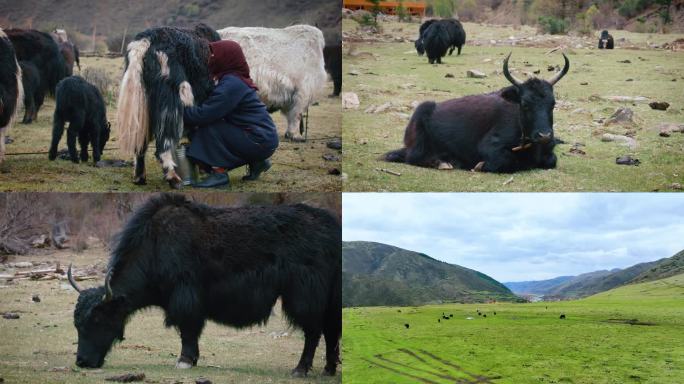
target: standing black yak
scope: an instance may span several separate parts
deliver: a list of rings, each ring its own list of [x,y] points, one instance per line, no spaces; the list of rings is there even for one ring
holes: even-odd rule
[[[614,41],[612,35],[609,34],[607,30],[603,30],[599,38],[598,47],[600,49],[614,49]]]
[[[76,142],[77,138],[81,148],[80,159],[83,163],[88,161],[88,145],[91,145],[93,153],[93,160],[95,164],[99,161],[105,145],[109,138],[110,132],[110,127],[106,117],[106,107],[102,96],[97,88],[79,76],[69,76],[58,83],[56,95],[56,105],[53,118],[52,140],[49,152],[49,159],[54,161],[57,156],[58,145],[63,133],[65,122],[70,122],[67,131],[67,145],[71,161],[78,163],[79,159],[76,149]]]
[[[24,122],[30,122],[34,119],[42,105],[46,94],[54,95],[56,90],[57,83],[66,76],[66,67],[64,59],[57,44],[49,34],[34,30],[10,29],[5,31],[12,43],[16,52],[16,56],[19,61],[24,61],[31,62],[37,68],[40,80],[34,94],[35,104],[35,109],[34,116],[26,116],[29,113],[28,108],[25,112]]]
[[[304,377],[312,367],[314,354],[322,333],[326,343],[326,363],[323,374],[335,375],[339,355],[339,340],[341,333],[341,228],[338,220],[326,211],[304,205],[230,208],[214,208],[191,202],[181,195],[163,194],[150,200],[137,210],[119,235],[110,260],[104,286],[83,290],[72,279],[70,266],[68,274],[72,286],[80,293],[74,312],[74,319],[78,334],[77,366],[95,368],[102,366],[106,355],[115,341],[123,339],[126,322],[135,311],[152,306],[162,307],[166,316],[165,325],[180,330],[182,346],[176,368],[189,368],[196,364],[199,357],[198,340],[207,319],[240,328],[266,323],[277,299],[281,299],[283,311],[292,324],[304,330],[304,348],[299,362],[291,374]]]
[[[20,61],[19,64],[22,71],[22,83],[24,91],[24,101],[25,115],[21,123],[28,124],[37,119],[37,105],[43,101],[44,96],[38,96],[38,89],[40,85],[40,74],[38,69],[31,61]]]
[[[176,165],[173,160],[173,153],[183,133],[183,108],[206,99],[213,87],[207,67],[209,52],[208,41],[217,41],[218,34],[202,23],[194,31],[168,27],[152,28],[139,33],[128,46],[125,61],[125,70],[121,84],[117,107],[117,123],[120,149],[124,154],[136,156],[134,183],[140,185],[146,184],[145,157],[149,138],[154,137],[156,146],[155,156],[161,162],[165,178],[172,187],[180,189],[181,179],[175,171]]]
[[[435,19],[428,20],[421,25],[419,29],[419,38],[414,43],[419,56],[422,56],[425,52],[425,46],[424,37],[425,39],[427,29],[435,23],[441,23],[444,27],[439,30],[446,30],[448,37],[448,54],[451,55],[457,47],[459,56],[462,48],[465,43],[466,35],[462,25],[458,20],[452,18],[439,20]],[[433,36],[433,32],[431,32],[429,36]]]
[[[556,157],[553,152],[554,145],[553,126],[553,110],[555,103],[553,87],[569,70],[569,60],[564,53],[565,67],[549,81],[533,78],[523,82],[513,77],[509,72],[508,65],[510,54],[503,62],[503,74],[513,85],[492,93],[481,95],[473,95],[438,103],[432,101],[424,102],[417,107],[405,131],[404,148],[386,153],[383,159],[393,162],[402,162],[419,166],[449,169],[454,167],[479,171],[506,173],[535,168],[547,169],[556,167]]]
[[[5,149],[5,136],[13,124],[16,119],[19,104],[22,100],[23,94],[22,78],[21,69],[18,63],[15,55],[15,51],[11,42],[3,30],[0,27],[0,165],[4,161]]]

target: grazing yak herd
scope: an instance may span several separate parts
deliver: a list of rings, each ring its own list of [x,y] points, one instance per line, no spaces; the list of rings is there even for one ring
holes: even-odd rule
[[[329,71],[334,83],[333,97],[339,95],[341,88],[341,45],[326,47],[323,34],[316,26],[296,25],[285,28],[225,28],[217,31],[202,23],[192,29],[165,27],[151,28],[138,34],[127,47],[123,74],[117,102],[117,130],[121,152],[135,157],[134,184],[146,184],[144,157],[150,140],[154,139],[156,150],[155,155],[162,166],[165,180],[174,188],[181,187],[180,178],[176,172],[175,149],[184,133],[182,117],[183,107],[200,103],[207,98],[214,85],[207,68],[209,54],[208,43],[222,39],[234,40],[240,44],[250,67],[253,80],[259,89],[258,94],[271,113],[280,110],[287,118],[285,137],[293,141],[306,140],[308,108],[322,95]],[[85,148],[90,144],[93,149],[93,158],[97,163],[107,139],[109,123],[101,118],[106,115],[106,105],[101,102],[102,96],[81,79],[75,82],[72,76],[74,63],[80,70],[79,52],[76,46],[67,40],[64,30],[57,30],[51,35],[40,31],[11,29],[3,32],[2,73],[2,135],[13,122],[22,97],[25,105],[24,124],[34,121],[47,93],[55,97],[59,89],[77,94],[78,98],[58,97],[54,118],[53,139],[49,158],[53,159],[65,122],[69,121],[67,140],[71,160],[76,162],[88,158]],[[76,136],[82,148],[80,157],[74,157]],[[68,85],[58,86],[59,81],[66,78],[72,79]],[[4,156],[4,139],[0,156]]]
[[[341,313],[341,227],[338,219],[327,211],[301,204],[276,206],[229,208],[215,208],[191,202],[181,195],[161,194],[141,206],[124,226],[112,251],[104,284],[96,288],[82,289],[74,280],[70,265],[67,278],[79,295],[74,312],[74,322],[78,335],[76,363],[79,367],[100,368],[113,343],[123,340],[126,323],[133,313],[148,307],[161,307],[165,314],[165,325],[179,330],[182,346],[175,368],[190,368],[196,365],[200,355],[198,341],[207,320],[240,328],[266,323],[278,298],[280,298],[283,312],[292,325],[304,331],[304,346],[301,357],[291,375],[305,377],[312,367],[316,349],[322,334],[326,347],[326,360],[323,375],[335,375],[339,357],[339,342],[342,330]]]
[[[403,147],[384,154],[382,160],[438,169],[450,169],[457,168],[481,172],[510,173],[524,170],[556,168],[557,159],[553,151],[556,141],[553,130],[553,111],[555,103],[553,86],[568,73],[570,66],[568,58],[563,53],[564,68],[549,80],[531,78],[524,81],[515,78],[508,69],[510,53],[503,62],[503,74],[512,85],[488,94],[472,95],[440,102],[427,101],[418,105],[405,129]],[[466,36],[461,23],[454,19],[435,19],[424,22],[420,27],[415,46],[419,55],[426,54],[430,64],[439,64],[450,48],[449,55],[457,47],[459,55]],[[604,29],[599,39],[599,49],[614,49],[613,37]]]

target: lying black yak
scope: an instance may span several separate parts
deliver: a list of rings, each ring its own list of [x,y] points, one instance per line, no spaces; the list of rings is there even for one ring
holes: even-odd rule
[[[214,208],[191,202],[181,195],[163,194],[150,200],[137,210],[118,236],[110,260],[104,286],[82,290],[72,278],[70,266],[68,274],[72,286],[80,293],[74,312],[74,320],[78,335],[77,366],[94,368],[101,367],[113,343],[123,339],[126,322],[135,311],[152,306],[161,307],[166,314],[165,326],[179,329],[182,345],[176,368],[190,368],[197,363],[199,356],[198,340],[207,319],[240,328],[266,323],[277,299],[281,299],[283,312],[292,323],[304,331],[304,348],[299,362],[291,374],[304,377],[312,367],[314,354],[322,333],[326,343],[326,363],[323,374],[334,375],[338,361],[341,330],[341,228],[339,221],[327,211],[300,204],[295,205],[231,208]]]
[[[43,103],[46,93],[54,96],[56,89],[57,83],[62,79],[67,76],[65,61],[55,40],[47,33],[35,30],[11,29],[5,31],[12,43],[16,52],[16,56],[19,61],[26,61],[32,63],[38,71],[40,80],[34,92],[35,106],[34,116],[28,116],[28,108],[25,112],[24,122],[28,123],[34,120],[36,115]]]
[[[5,153],[5,136],[15,121],[19,105],[23,97],[23,91],[21,69],[17,61],[12,43],[2,29],[0,29],[0,165],[3,162]]]
[[[76,149],[76,142],[77,138],[81,148],[80,159],[83,163],[88,161],[88,145],[91,145],[93,153],[93,160],[95,164],[100,160],[102,152],[110,134],[110,127],[106,117],[106,107],[102,96],[97,88],[79,76],[72,76],[64,79],[57,85],[56,100],[56,105],[53,117],[53,125],[52,140],[49,152],[49,159],[54,161],[57,156],[58,145],[63,133],[65,122],[70,122],[67,131],[67,145],[70,157],[73,162],[78,163],[79,159]]]
[[[146,184],[145,157],[149,138],[154,137],[156,146],[155,155],[162,165],[165,178],[171,187],[180,188],[182,180],[175,171],[176,165],[173,159],[173,154],[178,143],[183,134],[183,108],[201,102],[207,98],[213,87],[207,67],[208,58],[210,54],[208,42],[218,40],[219,36],[215,31],[201,23],[194,31],[169,27],[151,28],[136,35],[135,40],[128,44],[125,60],[125,71],[121,84],[117,107],[117,125],[120,149],[124,154],[136,156],[134,184]]]
[[[614,49],[614,41],[612,35],[609,34],[607,30],[603,30],[599,38],[598,47],[600,49]]]
[[[553,111],[555,103],[553,87],[569,70],[569,60],[564,53],[565,67],[549,81],[533,78],[523,82],[512,76],[508,68],[509,55],[503,62],[503,74],[513,85],[489,94],[467,96],[438,103],[432,101],[424,102],[417,107],[405,131],[404,148],[386,153],[383,159],[393,162],[403,162],[418,166],[448,169],[453,167],[478,171],[506,173],[535,168],[555,168],[556,158],[553,149],[555,144],[553,132]]]

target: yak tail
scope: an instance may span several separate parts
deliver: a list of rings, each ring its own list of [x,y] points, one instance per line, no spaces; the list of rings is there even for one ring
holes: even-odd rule
[[[387,153],[383,155],[384,160],[390,162],[396,162],[401,163],[405,162],[407,150],[406,148],[402,148],[400,149],[394,150]]]
[[[413,114],[406,129],[404,139],[404,148],[388,152],[384,156],[384,160],[390,162],[411,162],[409,157],[414,157],[416,153],[424,154],[426,149],[427,127],[428,127],[434,111],[436,107],[436,103],[432,101],[428,101],[420,104],[416,109]],[[409,147],[412,150],[409,156]]]
[[[120,151],[125,155],[129,156],[139,154],[144,147],[149,136],[149,126],[148,103],[143,82],[143,61],[151,42],[147,38],[130,42],[127,48],[127,58],[128,64],[121,83],[117,106],[117,123]]]

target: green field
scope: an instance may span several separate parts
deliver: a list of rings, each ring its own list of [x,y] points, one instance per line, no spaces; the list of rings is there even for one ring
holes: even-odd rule
[[[684,273],[666,279],[618,288],[578,301],[519,304],[502,303],[462,305],[458,304],[415,307],[384,307],[346,308],[343,313],[343,364],[345,383],[593,383],[647,383],[660,384],[684,382]],[[438,321],[442,314],[454,314],[452,319]],[[478,316],[477,308],[488,317]],[[567,319],[558,319],[563,312]]]
[[[146,160],[147,170],[147,186],[133,185],[133,168],[98,168],[93,166],[92,159],[86,164],[76,164],[63,160],[49,161],[47,153],[52,137],[52,116],[55,106],[54,98],[47,98],[41,109],[37,121],[30,125],[20,124],[23,110],[18,121],[8,134],[15,141],[7,146],[6,161],[0,167],[0,191],[126,192],[133,191],[169,191],[169,185],[163,180],[161,166],[155,158],[153,145],[147,152]],[[241,177],[246,173],[245,166],[230,172],[232,191],[243,192],[253,191],[266,192],[301,191],[339,191],[341,187],[340,175],[328,174],[332,168],[341,169],[341,160],[324,160],[323,155],[340,156],[340,151],[327,148],[326,141],[341,137],[341,112],[339,98],[329,98],[325,95],[332,93],[332,82],[328,82],[318,105],[310,106],[308,140],[304,143],[293,143],[282,138],[286,127],[286,119],[279,113],[272,114],[281,138],[280,146],[272,157],[273,167],[255,182],[242,182]],[[81,59],[82,69],[93,68],[105,70],[113,84],[108,99],[107,114],[112,126],[112,136],[105,148],[103,160],[123,159],[129,161],[133,159],[118,153],[116,126],[116,97],[123,70],[123,58],[86,57]],[[66,148],[66,131],[60,142],[59,149]]]
[[[357,93],[360,101],[359,109],[344,109],[343,124],[345,191],[671,191],[684,181],[684,134],[675,133],[670,137],[659,137],[657,126],[661,123],[684,123],[684,53],[652,48],[652,44],[662,44],[684,36],[680,34],[654,35],[615,31],[617,49],[610,51],[596,50],[594,37],[578,37],[537,35],[534,29],[463,23],[468,37],[461,55],[446,56],[442,65],[429,65],[426,57],[417,56],[412,42],[417,36],[418,24],[382,22],[383,33],[376,35],[356,31],[357,22],[344,19],[343,30],[347,35],[344,59],[344,91]],[[566,142],[555,148],[559,166],[552,170],[537,170],[508,175],[474,173],[463,170],[437,170],[379,161],[384,153],[402,147],[405,127],[416,103],[428,100],[442,101],[467,95],[492,92],[511,84],[501,75],[503,58],[512,51],[510,65],[514,76],[525,80],[525,72],[549,79],[553,74],[546,67],[564,65],[560,51],[548,54],[553,47],[561,47],[568,55],[571,65],[569,73],[554,87],[557,101],[554,117],[556,136]],[[597,99],[591,96],[643,96],[651,100],[669,102],[668,111],[652,110],[647,103],[622,103]],[[605,126],[596,120],[609,118],[619,106],[634,110],[636,126]],[[611,142],[601,142],[601,136],[605,133],[633,136],[638,146],[633,149]],[[615,158],[629,154],[641,160],[640,166],[615,165]],[[468,78],[466,72],[471,69],[482,71],[488,76],[482,79]],[[366,109],[392,103],[386,110],[375,114]],[[585,154],[569,152],[576,143]],[[385,173],[382,168],[402,175]]]

